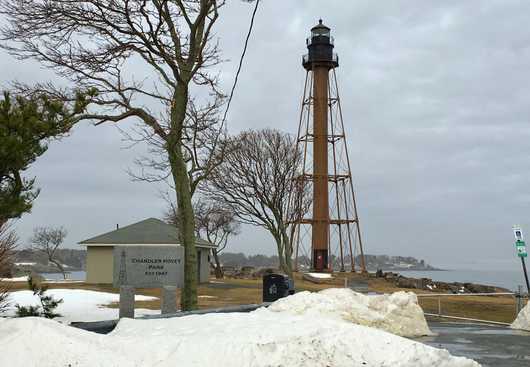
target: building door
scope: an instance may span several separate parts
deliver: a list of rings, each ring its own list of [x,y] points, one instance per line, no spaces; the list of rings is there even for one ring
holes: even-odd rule
[[[315,271],[322,271],[327,270],[328,267],[327,250],[314,250],[314,262],[313,267]]]

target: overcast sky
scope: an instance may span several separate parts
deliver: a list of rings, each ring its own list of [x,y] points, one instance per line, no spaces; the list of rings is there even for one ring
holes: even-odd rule
[[[480,269],[519,267],[513,243],[512,224],[521,224],[530,234],[530,71],[530,3],[526,1],[325,1],[283,1],[263,0],[258,11],[254,30],[228,119],[229,129],[233,134],[243,129],[269,127],[295,134],[305,73],[301,65],[301,55],[306,52],[305,37],[320,17],[332,30],[341,64],[337,71],[366,253],[415,256],[437,266]],[[32,210],[16,223],[21,240],[28,240],[35,225],[63,225],[68,229],[67,245],[73,248],[81,240],[148,217],[160,217],[166,204],[160,197],[161,185],[132,182],[125,170],[134,167],[133,161],[145,148],[126,149],[118,128],[110,125],[95,127],[87,123],[76,127],[71,137],[50,145],[49,151],[32,166],[27,175],[35,175],[42,191]],[[222,65],[222,83],[227,91],[231,85],[253,5],[233,0],[223,10],[217,31],[224,57],[231,60]],[[20,62],[1,51],[0,55],[1,81],[5,86],[10,80],[35,81],[53,80],[54,75],[30,62]],[[276,248],[267,232],[246,226],[241,234],[232,240],[227,251],[272,254]],[[123,123],[121,127],[127,131],[131,124]]]

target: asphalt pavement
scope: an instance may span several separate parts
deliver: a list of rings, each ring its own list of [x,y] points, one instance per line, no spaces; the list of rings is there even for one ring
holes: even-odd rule
[[[484,367],[530,367],[530,332],[519,331],[510,329],[507,327],[491,326],[483,324],[478,324],[433,322],[429,322],[429,326],[436,335],[427,337],[416,338],[416,340],[435,347],[447,349],[452,355],[463,356],[473,359],[478,362]]]

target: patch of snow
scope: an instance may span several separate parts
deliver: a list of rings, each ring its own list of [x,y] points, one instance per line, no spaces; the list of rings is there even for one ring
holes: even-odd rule
[[[31,266],[36,265],[36,262],[15,262],[14,265],[19,266]]]
[[[515,321],[509,326],[513,329],[516,329],[530,331],[530,302],[528,302],[526,306],[520,311]]]
[[[418,304],[416,295],[411,292],[397,292],[392,294],[376,295],[364,295],[347,288],[331,288],[315,293],[304,291],[279,300],[271,304],[267,309],[273,312],[300,315],[308,315],[314,318],[331,318],[345,320],[355,324],[369,326],[384,330],[397,335],[411,337],[427,335],[432,335],[425,319],[423,311]]]
[[[0,281],[5,282],[27,282],[28,280],[28,276],[20,276],[22,277],[6,278],[0,278]]]
[[[61,279],[60,280],[54,279],[45,279],[43,280],[47,283],[84,283],[84,281],[83,280],[79,280]],[[0,278],[1,283],[2,282],[27,282],[29,277],[27,276],[20,276],[22,277],[6,278]]]
[[[177,318],[149,320],[122,319],[115,330],[109,334],[102,335],[66,326],[51,320],[36,318],[0,319],[0,344],[3,350],[0,354],[0,365],[52,367],[69,365],[79,367],[130,367],[207,366],[214,363],[216,367],[246,366],[251,367],[311,367],[330,366],[455,367],[481,367],[478,363],[463,357],[452,357],[448,351],[432,347],[379,330],[333,319],[312,317],[308,315],[292,315],[262,309],[249,313],[239,313],[196,315]]]
[[[215,299],[219,297],[208,295],[199,295],[198,298],[209,299]]]
[[[45,293],[52,296],[56,299],[63,299],[63,302],[57,307],[56,312],[62,315],[56,319],[64,322],[85,321],[97,321],[117,319],[119,315],[119,309],[106,307],[111,303],[119,301],[119,294],[77,289],[50,289]],[[38,296],[33,295],[33,291],[24,290],[9,293],[8,301],[10,306],[4,315],[9,316],[14,316],[16,311],[15,305],[18,304],[22,306],[36,305],[40,305]],[[139,316],[155,314],[160,314],[159,310],[138,309],[138,307],[135,311],[135,315]],[[144,301],[155,300],[157,297],[152,297],[140,295],[135,295],[135,301]]]
[[[331,279],[333,278],[332,274],[328,273],[307,273],[307,275],[308,275],[315,278],[324,279]]]

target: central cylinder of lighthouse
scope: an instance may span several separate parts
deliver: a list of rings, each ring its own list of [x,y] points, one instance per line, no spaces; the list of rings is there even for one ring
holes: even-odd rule
[[[315,271],[322,271],[328,269],[329,217],[328,171],[328,76],[329,68],[326,66],[315,65],[312,70],[313,74],[313,186],[313,220],[312,233],[313,265]]]

